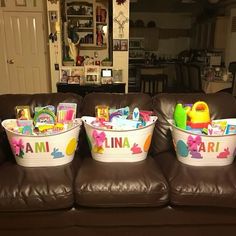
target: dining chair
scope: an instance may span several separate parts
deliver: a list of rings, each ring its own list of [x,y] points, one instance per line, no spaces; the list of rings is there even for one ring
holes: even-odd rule
[[[168,76],[165,74],[141,74],[140,81],[141,79],[141,92],[146,93],[147,93],[152,96],[158,93],[163,92],[164,92],[168,82]],[[161,85],[161,87],[158,86]]]
[[[191,91],[190,86],[189,70],[189,65],[190,64],[184,63],[181,64],[182,80],[182,86],[183,92],[189,92]]]
[[[190,64],[188,65],[189,81],[189,86],[190,92],[203,92],[202,88],[201,77],[201,71],[199,66],[195,64]]]
[[[181,62],[176,62],[175,65],[175,73],[176,77],[175,82],[173,89],[173,92],[183,92],[181,91],[182,89],[182,83],[183,85],[182,77]]]

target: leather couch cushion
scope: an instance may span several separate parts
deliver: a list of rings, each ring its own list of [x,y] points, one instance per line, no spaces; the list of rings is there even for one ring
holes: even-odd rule
[[[76,201],[78,205],[93,207],[127,207],[134,206],[138,207],[153,206],[160,206],[166,204],[168,200],[168,189],[167,184],[158,166],[151,157],[147,157],[147,159],[143,161],[134,163],[105,163],[96,161],[91,158],[85,158],[76,178],[75,185],[75,191]]]
[[[72,207],[74,199],[72,186],[74,173],[72,166],[76,163],[71,163],[63,166],[51,167],[25,168],[18,165],[14,162],[8,161],[0,165],[0,211],[31,211],[40,210],[59,209]]]
[[[231,165],[226,166],[210,167],[199,167],[187,165],[183,164],[177,160],[175,153],[167,152],[155,156],[155,160],[157,161],[161,168],[164,174],[168,181],[170,190],[170,199],[171,205],[184,206],[206,206],[229,207],[236,208],[236,161]]]
[[[155,129],[152,142],[152,154],[158,162],[163,171],[165,176],[168,180],[170,191],[170,200],[172,205],[189,205],[196,206],[200,205],[205,206],[217,206],[236,207],[236,168],[235,164],[223,167],[197,167],[185,165],[179,162],[177,159],[172,142],[172,138],[167,119],[172,119],[175,106],[178,101],[184,103],[193,103],[200,100],[208,103],[211,119],[230,118],[236,118],[236,100],[231,94],[223,93],[207,94],[193,93],[191,94],[159,94],[153,98],[154,106],[153,104],[154,110],[158,115],[158,120]]]
[[[17,165],[15,161],[9,146],[4,129],[0,126],[1,137],[0,141],[0,211],[29,211],[68,208],[73,205],[73,193],[72,186],[75,166],[71,163],[64,166],[41,168],[25,168]],[[80,111],[82,99],[79,95],[71,93],[43,93],[39,94],[8,94],[0,95],[0,120],[15,118],[15,106],[22,105],[26,105],[30,106],[31,115],[33,115],[35,106],[39,106],[54,105],[55,107],[61,102],[72,102],[77,103],[77,117],[80,117]]]

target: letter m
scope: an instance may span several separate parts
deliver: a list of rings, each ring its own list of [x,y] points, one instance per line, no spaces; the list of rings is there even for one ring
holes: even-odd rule
[[[41,152],[45,152],[46,151],[45,147],[44,142],[39,142],[41,143],[35,143],[35,151],[36,153]]]

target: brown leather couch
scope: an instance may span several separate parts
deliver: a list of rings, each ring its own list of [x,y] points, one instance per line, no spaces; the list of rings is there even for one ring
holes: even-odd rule
[[[159,235],[234,235],[236,228],[236,164],[222,167],[195,167],[182,164],[176,158],[168,125],[166,120],[172,117],[174,107],[177,101],[181,100],[185,103],[193,103],[201,99],[208,103],[212,119],[236,117],[236,100],[229,94],[224,93],[210,94],[159,94],[152,98],[144,94],[126,94],[92,93],[83,98],[75,94],[63,93],[54,94],[16,95],[0,95],[0,119],[15,118],[14,106],[19,105],[30,105],[32,113],[34,107],[51,104],[56,105],[60,102],[75,102],[79,105],[78,116],[87,115],[94,115],[96,105],[105,104],[111,107],[119,107],[130,106],[131,109],[137,106],[141,109],[152,110],[158,115],[149,155],[145,161],[133,163],[105,163],[94,161],[91,157],[83,127],[80,133],[79,148],[72,163],[63,166],[53,167],[26,168],[17,165],[11,152],[4,130],[0,126],[0,235],[22,235],[26,236],[47,235]]]

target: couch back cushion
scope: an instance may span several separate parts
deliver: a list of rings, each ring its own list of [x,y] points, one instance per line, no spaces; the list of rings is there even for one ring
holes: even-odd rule
[[[82,108],[82,114],[84,115],[91,116],[95,116],[95,106],[100,105],[106,105],[112,108],[120,108],[124,107],[129,106],[129,107],[131,111],[136,107],[143,110],[152,110],[152,101],[150,96],[146,94],[138,93],[121,94],[115,93],[90,93],[84,97]]]
[[[194,93],[184,94],[178,93],[174,93],[168,94],[162,93],[153,97],[153,111],[157,114],[158,118],[155,128],[152,141],[152,154],[157,154],[161,152],[173,150],[172,138],[167,119],[173,119],[173,113],[177,102],[181,102],[183,104],[192,104],[198,101],[204,101],[208,104],[209,108],[210,114],[211,119],[232,118],[236,118],[236,100],[231,94],[227,93],[216,93],[212,94]]]

